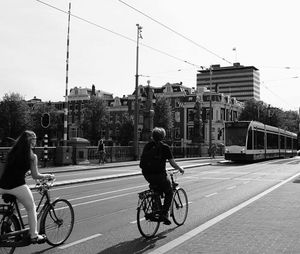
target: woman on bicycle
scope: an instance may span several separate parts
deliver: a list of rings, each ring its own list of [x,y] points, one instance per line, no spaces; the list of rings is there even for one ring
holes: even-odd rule
[[[144,148],[141,158],[140,166],[144,177],[149,183],[151,185],[158,187],[159,191],[164,192],[165,196],[162,215],[161,218],[164,223],[168,225],[171,224],[168,213],[172,200],[173,192],[170,181],[166,172],[166,160],[168,160],[172,167],[178,170],[182,173],[184,173],[184,171],[175,161],[172,153],[169,146],[165,143],[163,141],[166,135],[164,128],[155,127],[152,132],[152,137],[153,141],[150,141]]]
[[[50,174],[43,174],[39,173],[37,163],[38,165],[38,161],[37,156],[32,150],[36,144],[36,136],[34,132],[27,130],[20,135],[11,149],[8,154],[4,170],[0,176],[0,194],[10,194],[15,196],[19,202],[23,204],[27,212],[28,216],[29,231],[32,243],[36,243],[44,241],[44,236],[38,234],[37,227],[37,220],[36,209],[32,192],[26,184],[25,179],[26,173],[30,170],[33,179],[52,179],[54,176]]]

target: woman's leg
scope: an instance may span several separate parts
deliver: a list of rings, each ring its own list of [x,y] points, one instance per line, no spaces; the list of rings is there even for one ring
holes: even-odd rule
[[[5,190],[5,193],[8,193],[13,195],[16,196],[17,200],[24,206],[27,212],[28,216],[29,231],[30,235],[32,238],[37,236],[38,235],[37,226],[37,221],[36,208],[31,190],[29,188],[27,185],[23,185],[10,190]],[[2,192],[4,191],[3,189]]]

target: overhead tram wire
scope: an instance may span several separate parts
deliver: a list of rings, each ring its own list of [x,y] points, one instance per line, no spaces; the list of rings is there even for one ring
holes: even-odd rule
[[[132,9],[137,12],[141,14],[154,22],[162,26],[168,30],[183,38],[191,43],[204,50],[226,62],[230,64],[232,64],[232,62],[231,62],[205,47],[196,42],[195,41],[176,31],[170,27],[155,19],[143,12],[125,2],[121,0],[118,0],[118,1]]]
[[[288,105],[293,107],[293,108],[295,107],[291,105],[293,104],[291,104],[286,100],[284,99],[280,96],[274,92],[266,85],[264,81],[263,82],[262,80],[261,85],[265,87],[266,91],[267,90],[271,93],[277,97],[284,103]]]
[[[81,17],[71,13],[71,15],[72,17],[87,23],[91,25],[95,26],[101,29],[111,33],[122,38],[130,41],[134,43],[136,43],[136,40],[124,35],[107,28]],[[203,69],[204,67],[193,63],[178,57],[170,54],[161,50],[155,48],[146,44],[142,43],[139,44],[141,45],[152,50],[164,55],[165,55],[178,61],[183,62],[194,67]],[[42,1],[40,0],[36,0],[36,1],[63,13],[68,14],[68,12],[50,4]]]

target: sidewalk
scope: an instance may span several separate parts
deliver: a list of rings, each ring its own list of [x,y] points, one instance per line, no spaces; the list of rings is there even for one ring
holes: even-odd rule
[[[166,251],[161,248],[153,253],[185,254],[204,253],[220,253],[224,254],[241,253],[261,254],[262,253],[269,254],[280,253],[300,253],[300,176],[285,183],[252,203],[226,217],[218,222],[201,231],[193,237],[177,246],[180,239],[177,239],[177,244],[173,242],[172,250]]]

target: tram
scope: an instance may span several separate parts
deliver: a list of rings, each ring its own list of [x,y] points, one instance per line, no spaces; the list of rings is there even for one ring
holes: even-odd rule
[[[225,122],[224,136],[225,134],[225,159],[235,161],[255,161],[276,158],[292,157],[297,155],[297,134],[275,127],[271,126],[255,121],[229,121],[231,122]]]

